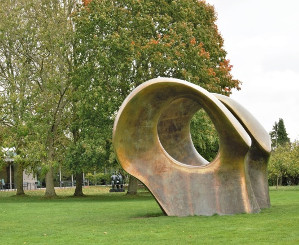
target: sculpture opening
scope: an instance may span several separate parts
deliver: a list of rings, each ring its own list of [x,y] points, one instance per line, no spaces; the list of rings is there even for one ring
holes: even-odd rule
[[[185,165],[202,166],[208,165],[216,156],[218,152],[218,137],[217,132],[212,122],[207,114],[199,103],[187,97],[182,97],[174,100],[162,110],[157,127],[158,135],[161,145],[168,154],[177,161]],[[202,149],[211,142],[205,143],[203,139],[208,139],[214,137],[216,137],[215,141],[217,150],[208,156],[200,154],[198,150]],[[195,139],[198,147],[197,149],[192,140],[192,135]],[[204,127],[206,132],[202,132]],[[193,127],[191,131],[191,126]],[[193,136],[191,133],[192,130]]]
[[[195,113],[191,120],[190,125],[190,130],[191,136],[194,146],[199,154],[203,156],[207,161],[212,162],[216,157],[218,153],[219,149],[219,137],[216,129],[208,114],[206,113],[204,109],[201,109]]]

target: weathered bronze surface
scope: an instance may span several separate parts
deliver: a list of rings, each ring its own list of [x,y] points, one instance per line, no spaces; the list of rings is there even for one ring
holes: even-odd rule
[[[249,213],[255,213],[270,205],[267,177],[267,163],[271,149],[269,135],[248,111],[236,102],[225,96],[211,93],[196,85],[181,80],[169,78],[157,78],[144,83],[135,89],[122,104],[115,121],[113,133],[113,143],[118,160],[124,169],[145,184],[152,193],[163,210],[168,215],[177,216]],[[190,134],[190,121],[192,117],[200,108],[204,109],[212,120],[219,136],[219,152],[213,161],[209,163],[194,148]]]

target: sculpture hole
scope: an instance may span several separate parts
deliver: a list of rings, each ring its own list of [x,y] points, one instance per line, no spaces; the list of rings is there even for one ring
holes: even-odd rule
[[[157,128],[159,139],[162,147],[170,156],[179,162],[186,165],[200,166],[204,166],[210,163],[216,156],[218,152],[218,135],[214,125],[207,114],[198,102],[189,98],[183,97],[173,101],[166,107],[164,109],[160,116]]]
[[[190,124],[190,131],[193,144],[198,153],[209,162],[211,162],[216,156],[218,152],[219,148],[219,139],[218,134],[213,123],[208,115],[205,111],[205,110],[201,108],[201,109],[196,112],[192,118]]]

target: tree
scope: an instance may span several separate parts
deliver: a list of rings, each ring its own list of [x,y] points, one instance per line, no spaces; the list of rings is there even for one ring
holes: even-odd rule
[[[288,138],[288,134],[287,134],[283,119],[279,118],[279,121],[274,123],[272,131],[270,133],[271,140],[272,144],[272,148],[274,149],[278,147],[279,145],[283,145],[287,143],[290,143],[290,139]]]
[[[72,106],[72,121],[70,124],[70,130],[72,137],[72,141],[67,151],[67,156],[66,161],[68,165],[76,175],[76,187],[74,196],[83,196],[82,184],[83,178],[83,172],[94,171],[102,171],[107,165],[116,163],[112,147],[111,136],[113,121],[113,119],[107,116],[107,111],[109,111],[109,103],[106,103],[105,98],[100,98],[99,96],[102,92],[102,88],[92,83],[87,83],[85,78],[80,75],[80,69],[76,66],[74,74],[76,74],[73,80],[73,92],[71,104]]]
[[[1,32],[3,36],[1,59],[2,82],[5,83],[3,95],[13,109],[4,113],[7,118],[12,125],[10,134],[13,139],[13,130],[20,134],[16,139],[21,140],[25,137],[28,142],[16,147],[25,153],[17,154],[22,159],[31,155],[35,162],[39,162],[46,172],[46,196],[55,196],[53,172],[61,157],[58,153],[62,143],[67,141],[65,133],[70,112],[69,106],[71,91],[71,75],[73,67],[73,49],[72,45],[73,27],[71,20],[71,15],[76,4],[76,0],[45,0],[36,2],[32,0],[22,1],[6,1],[2,4],[1,21],[4,20]]]
[[[60,157],[57,153],[62,142],[64,142],[66,137],[65,132],[67,130],[70,115],[70,111],[69,107],[72,93],[72,86],[73,54],[73,25],[71,21],[71,16],[73,12],[76,2],[75,0],[71,1],[63,0],[58,1],[53,0],[49,1],[43,1],[39,4],[35,4],[37,16],[37,20],[38,40],[42,45],[40,49],[35,63],[38,69],[42,71],[41,75],[36,79],[39,87],[39,97],[37,101],[36,114],[38,128],[36,129],[39,133],[41,146],[44,150],[45,156],[43,160],[44,166],[48,170],[46,174],[46,196],[55,196],[53,177],[54,166],[58,164],[58,158]]]
[[[270,158],[268,170],[269,174],[269,178],[270,184],[276,184],[276,188],[279,185],[286,185],[295,184],[295,185],[299,183],[299,154],[299,146],[298,141],[291,143],[286,143],[282,145],[278,145],[278,147],[272,153]]]
[[[269,163],[268,169],[269,179],[272,180],[272,184],[276,183],[276,188],[278,188],[279,187],[277,186],[282,184],[282,177],[286,175],[287,170],[286,163],[290,161],[289,155],[290,147],[289,145],[285,145],[281,146],[279,145],[274,152],[272,152]]]
[[[17,154],[14,161],[17,167],[17,195],[24,195],[23,184],[23,170],[30,164],[30,153],[33,145],[28,142],[32,135],[30,128],[31,124],[30,119],[32,116],[35,95],[34,92],[34,83],[30,78],[30,61],[27,55],[29,50],[33,48],[31,27],[32,21],[24,21],[23,14],[30,10],[30,5],[23,5],[24,1],[6,1],[2,3],[0,11],[0,66],[1,106],[1,126],[6,128],[3,138],[3,146],[13,149]]]
[[[226,57],[226,53],[223,47],[223,40],[219,33],[215,23],[216,19],[214,8],[203,1],[193,0],[163,1],[127,0],[122,1],[108,0],[94,0],[85,2],[75,19],[76,27],[76,43],[75,54],[78,64],[77,68],[85,79],[81,83],[97,100],[97,107],[104,108],[105,113],[99,114],[108,120],[107,137],[111,139],[112,122],[121,103],[136,86],[154,77],[165,76],[179,78],[197,84],[210,91],[229,95],[232,88],[240,89],[240,81],[233,79],[230,73],[232,67]],[[92,106],[89,110],[93,110]]]
[[[299,184],[299,143],[298,141],[294,141],[291,145],[291,160],[289,163],[288,168],[289,178],[290,184],[297,185]]]

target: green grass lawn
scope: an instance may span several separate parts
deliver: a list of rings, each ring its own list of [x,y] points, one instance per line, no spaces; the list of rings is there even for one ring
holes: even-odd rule
[[[83,190],[88,196],[80,198],[71,197],[74,189],[65,189],[57,190],[58,198],[52,199],[43,199],[43,191],[28,191],[26,197],[17,197],[14,192],[0,192],[0,245],[14,244],[104,244],[244,244],[299,244],[299,187],[274,188],[270,190],[272,208],[263,210],[258,214],[242,214],[226,216],[168,217],[163,215],[158,205],[149,193],[141,192],[137,197],[130,197],[120,193],[109,193],[107,187],[87,187]]]

